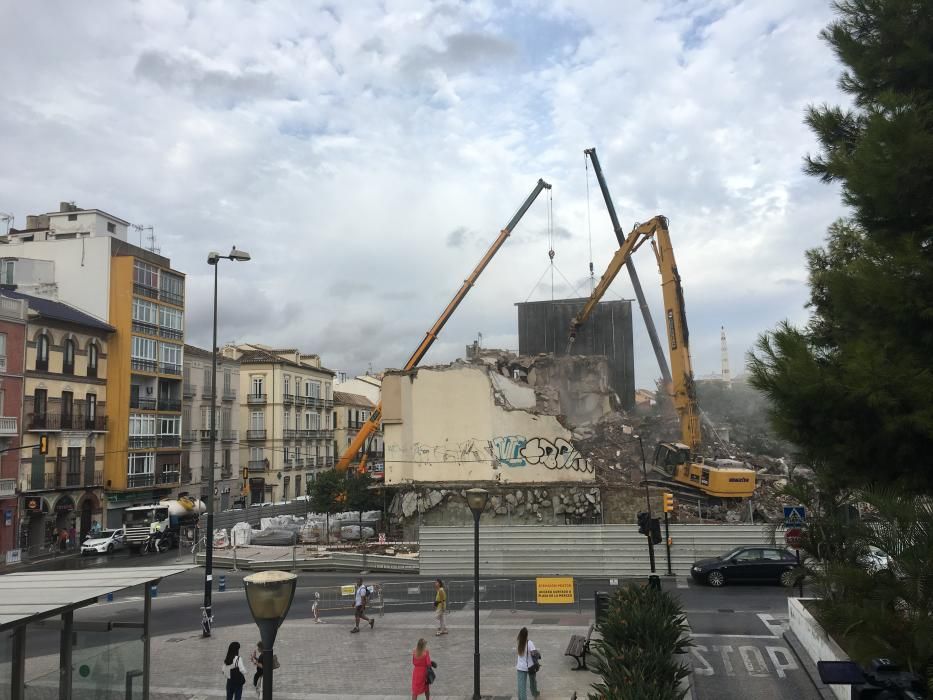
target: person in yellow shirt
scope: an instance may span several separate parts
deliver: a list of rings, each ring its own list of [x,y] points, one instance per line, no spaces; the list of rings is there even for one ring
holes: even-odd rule
[[[448,630],[446,624],[447,594],[442,580],[438,578],[434,582],[435,592],[435,599],[434,603],[436,620],[438,625],[436,636],[447,634]]]

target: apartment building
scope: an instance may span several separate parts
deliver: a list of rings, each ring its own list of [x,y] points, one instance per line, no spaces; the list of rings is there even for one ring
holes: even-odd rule
[[[185,344],[183,372],[182,405],[183,444],[180,495],[205,496],[207,487],[210,461],[210,413],[212,356],[211,351]],[[219,353],[217,359],[215,470],[215,491],[211,501],[215,510],[226,510],[239,497],[243,486],[240,462],[239,428],[240,414],[238,400],[240,381],[240,364],[238,360]]]
[[[124,507],[154,502],[179,490],[181,473],[181,403],[184,336],[185,275],[172,269],[170,259],[128,242],[129,223],[102,210],[77,208],[74,204],[62,203],[58,212],[27,216],[27,229],[13,230],[0,240],[0,280],[32,295],[64,300],[116,329],[110,338],[107,386],[109,420],[103,474],[106,505],[105,526],[120,526]]]
[[[28,308],[23,300],[0,296],[0,447],[4,450],[0,455],[0,557],[5,557],[7,552],[17,548],[17,534],[21,517],[21,511],[17,498],[19,474],[20,452],[16,449],[22,445],[19,428],[22,410],[26,332],[26,321]]]
[[[24,497],[19,546],[25,549],[39,548],[51,541],[53,529],[75,528],[82,535],[89,531],[94,520],[101,523],[103,515],[103,468],[108,420],[107,380],[108,374],[109,340],[114,331],[113,327],[65,303],[4,289],[1,297],[20,301],[27,306],[23,403],[22,445],[35,447],[18,452],[20,491]],[[47,437],[47,453],[42,455],[38,446],[42,436]]]
[[[335,454],[339,458],[358,434],[359,430],[370,417],[375,409],[375,403],[365,396],[341,391],[334,391],[334,406],[332,420],[334,427],[334,446]],[[379,429],[370,437],[364,450],[367,456],[367,463],[370,469],[379,472],[384,462],[384,446],[381,423]],[[346,385],[342,382],[341,387]]]
[[[322,366],[319,357],[313,354],[303,354],[294,349],[274,349],[258,344],[243,344],[224,348],[223,354],[240,361],[240,421],[246,436],[241,434],[242,460],[247,468],[249,499],[251,503],[291,499],[305,493],[307,483],[323,470],[334,466],[334,433],[332,420],[334,372]]]

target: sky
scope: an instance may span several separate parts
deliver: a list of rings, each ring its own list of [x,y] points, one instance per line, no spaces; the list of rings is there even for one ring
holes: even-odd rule
[[[60,200],[102,210],[154,230],[159,248],[187,278],[187,341],[209,348],[212,274],[206,254],[236,246],[252,254],[250,263],[221,263],[218,340],[297,348],[320,355],[325,366],[354,373],[403,365],[465,278],[541,177],[554,187],[534,203],[447,325],[424,363],[451,362],[482,333],[483,346],[518,349],[516,302],[589,295],[591,259],[599,278],[617,245],[594,175],[585,165],[583,149],[596,147],[624,230],[659,213],[667,216],[685,294],[694,369],[698,377],[720,370],[720,327],[726,327],[732,372],[738,375],[757,336],[782,320],[807,321],[805,250],[822,243],[828,224],[845,214],[837,189],[802,174],[803,157],[818,147],[802,119],[808,104],[846,102],[836,84],[841,67],[818,34],[833,16],[824,0],[531,0],[458,2],[398,0],[340,2],[228,0],[43,1],[1,0],[0,208],[24,228],[26,215],[57,210]],[[634,257],[656,324],[663,335],[659,270],[648,247]],[[634,324],[637,386],[651,387],[659,374],[643,323],[636,310]],[[633,298],[632,285],[623,271],[605,298]],[[548,251],[554,245],[553,287]]]

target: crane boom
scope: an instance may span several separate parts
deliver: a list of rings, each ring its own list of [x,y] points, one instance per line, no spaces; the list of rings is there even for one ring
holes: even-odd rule
[[[669,367],[643,290],[633,262],[629,256],[625,262],[635,293],[660,370],[665,385],[669,387],[672,382],[671,372]],[[584,149],[584,154],[590,158],[609,214],[612,225],[620,247],[624,246],[625,236],[617,215],[595,148]]]
[[[550,190],[552,186],[540,178],[534,189],[495,240],[446,307],[404,366],[403,370],[410,370],[417,366],[431,347],[446,323],[463,300],[480,275],[544,188]],[[381,422],[381,399],[367,422],[363,424],[356,436],[337,462],[336,467],[337,471],[345,471],[364,445],[367,439],[378,427]]]

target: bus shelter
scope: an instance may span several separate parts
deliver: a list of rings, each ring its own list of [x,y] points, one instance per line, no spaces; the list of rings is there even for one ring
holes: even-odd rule
[[[0,696],[20,700],[80,700],[95,698],[110,700],[149,699],[151,587],[164,578],[191,569],[191,565],[167,566],[13,573],[0,576]],[[75,620],[75,611],[112,599],[112,595],[142,587],[134,613],[141,607],[141,615],[128,614],[124,604],[111,620],[95,615],[93,621]]]

